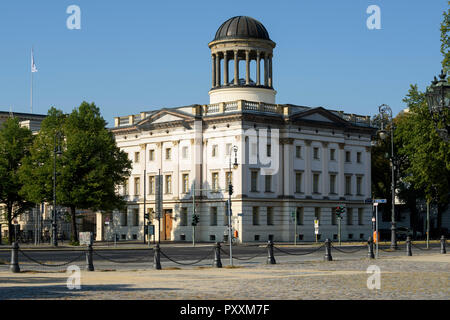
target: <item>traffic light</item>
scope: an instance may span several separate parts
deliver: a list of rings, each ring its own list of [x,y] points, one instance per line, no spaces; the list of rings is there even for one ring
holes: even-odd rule
[[[345,211],[345,207],[343,206],[339,206],[335,208],[335,212],[338,217],[341,218]]]
[[[234,194],[233,193],[233,185],[231,184],[229,184],[228,188],[229,186],[229,190],[228,190],[230,195]]]
[[[199,222],[199,218],[198,215],[194,214],[193,213],[192,220],[192,226],[196,226]]]
[[[149,214],[147,213],[144,214],[144,219],[148,219],[147,220],[149,219]]]

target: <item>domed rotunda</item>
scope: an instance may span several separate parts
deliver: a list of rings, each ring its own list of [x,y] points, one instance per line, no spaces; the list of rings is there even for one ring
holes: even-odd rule
[[[208,45],[211,50],[212,60],[212,87],[209,92],[211,104],[222,102],[241,100],[270,103],[274,104],[276,92],[273,88],[272,63],[273,51],[276,44],[270,39],[269,34],[262,23],[250,17],[244,16],[236,16],[225,21],[218,29],[213,40]],[[256,64],[256,72],[255,79],[251,79],[251,72],[250,67],[253,60]],[[243,72],[239,67],[239,61],[245,61],[245,69]],[[230,61],[233,61],[234,69],[231,74],[229,69]]]

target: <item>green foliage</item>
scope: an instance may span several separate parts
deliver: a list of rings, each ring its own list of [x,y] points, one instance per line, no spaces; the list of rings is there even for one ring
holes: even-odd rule
[[[445,205],[449,202],[450,182],[450,145],[440,138],[437,134],[433,122],[429,113],[424,94],[418,90],[416,85],[412,85],[407,95],[403,101],[408,105],[410,112],[405,114],[399,118],[396,139],[400,147],[398,153],[408,158],[408,165],[405,169],[406,176],[404,180],[412,185],[415,190],[422,190],[427,200],[436,202],[441,205]]]
[[[29,153],[33,138],[32,133],[29,129],[20,126],[18,118],[9,118],[3,125],[0,131],[0,204],[6,205],[5,219],[7,220],[9,228],[9,235],[10,241],[12,236],[12,220],[33,206],[34,205],[19,193],[22,186],[19,180],[18,172],[23,160]]]
[[[21,171],[21,178],[24,183],[23,193],[35,200],[52,202],[53,192],[53,171],[55,136],[58,131],[62,136],[61,143],[62,155],[56,158],[57,183],[56,194],[57,204],[71,208],[72,236],[74,242],[78,242],[78,235],[76,231],[75,213],[77,208],[97,210],[110,210],[124,207],[125,201],[116,192],[117,186],[123,184],[130,174],[131,164],[126,154],[117,147],[112,133],[107,129],[105,120],[101,117],[99,109],[92,103],[83,102],[79,108],[73,110],[71,114],[65,115],[60,111],[53,108],[49,110],[48,117],[42,122],[42,129],[38,135],[30,155]]]

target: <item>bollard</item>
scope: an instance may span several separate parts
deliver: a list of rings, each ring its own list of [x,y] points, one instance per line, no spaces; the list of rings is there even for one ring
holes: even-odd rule
[[[93,249],[91,244],[89,244],[87,249],[86,256],[86,270],[89,271],[94,271],[93,258]]]
[[[368,240],[368,256],[370,259],[374,259],[375,258],[374,254],[374,250],[373,241],[372,237],[369,237]]]
[[[13,273],[19,273],[20,271],[19,263],[18,258],[18,254],[19,246],[17,242],[14,242],[12,248],[11,254],[11,258],[10,271]]]
[[[410,236],[407,236],[406,243],[406,250],[407,256],[412,256],[411,244],[411,240]]]
[[[222,268],[221,258],[220,254],[221,246],[219,242],[216,242],[215,249],[215,255],[213,265],[213,267],[220,268]]]
[[[325,242],[325,254],[324,259],[327,261],[332,261],[331,248],[331,241],[327,238]]]
[[[154,268],[158,270],[161,270],[160,257],[160,249],[159,244],[156,244],[155,247],[154,252],[155,250],[154,257]]]
[[[446,254],[446,240],[444,235],[442,235],[440,241],[441,246],[440,253],[442,254]]]
[[[267,264],[276,264],[276,261],[274,257],[273,250],[273,241],[271,240],[268,241],[268,247],[267,245],[268,251]]]

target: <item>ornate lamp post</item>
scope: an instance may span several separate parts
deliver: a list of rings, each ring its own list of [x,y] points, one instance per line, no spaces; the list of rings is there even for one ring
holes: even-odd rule
[[[54,140],[54,154],[53,187],[53,196],[52,229],[52,234],[53,246],[58,246],[57,237],[57,221],[56,200],[56,159],[57,155],[61,155],[62,154],[61,147],[61,134],[59,131],[55,133]],[[58,143],[57,145],[57,141],[58,139]]]
[[[439,75],[440,81],[435,76],[431,85],[428,89],[426,93],[426,97],[430,114],[434,123],[437,132],[440,137],[447,142],[450,141],[449,133],[450,131],[449,114],[450,104],[450,85],[446,79],[446,75],[441,69],[441,74]]]
[[[391,185],[392,203],[391,226],[391,249],[397,249],[396,231],[395,212],[395,175],[394,170],[395,170],[394,147],[393,135],[394,133],[394,126],[392,113],[392,109],[387,105],[383,104],[384,105],[379,106],[379,113],[382,115],[387,115],[390,121],[391,149],[390,163],[391,169]],[[384,140],[388,137],[382,121],[382,127],[379,131],[380,138]]]

